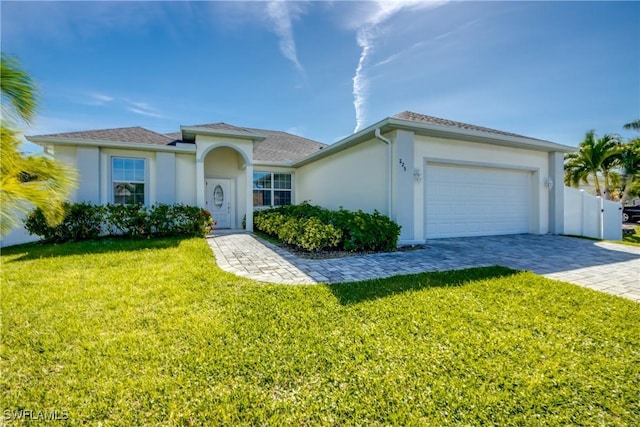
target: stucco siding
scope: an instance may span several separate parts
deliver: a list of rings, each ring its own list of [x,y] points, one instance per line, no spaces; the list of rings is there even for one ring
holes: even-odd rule
[[[77,169],[77,147],[71,146],[55,146],[53,152],[53,156],[56,161],[60,162]],[[69,202],[77,202],[77,192],[78,194],[77,188],[72,191],[69,197]],[[81,181],[86,178],[80,174],[78,176],[78,180]]]
[[[81,178],[78,183],[76,194],[77,201],[82,202],[86,202],[96,204],[100,203],[99,191],[100,149],[97,147],[78,147],[76,155],[77,164],[76,165],[78,173]]]
[[[158,152],[156,155],[156,164],[159,171],[157,174],[156,201],[159,203],[163,203],[170,204],[175,203],[176,181],[176,168],[175,153]]]
[[[180,203],[188,205],[196,205],[197,200],[196,193],[196,168],[195,155],[183,154],[176,154],[176,203]]]
[[[361,209],[368,212],[375,210],[388,215],[387,193],[388,171],[387,146],[376,139],[368,141],[312,163],[298,168],[295,175],[296,203],[307,200],[311,203],[323,206],[330,209],[337,209],[341,206],[350,210],[356,210]]]

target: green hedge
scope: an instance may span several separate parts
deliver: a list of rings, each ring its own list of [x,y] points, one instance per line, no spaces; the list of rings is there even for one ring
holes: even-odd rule
[[[337,211],[333,211],[304,202],[299,205],[290,205],[254,212],[254,228],[293,246],[309,251],[328,250],[363,251],[372,251],[379,252],[396,250],[401,227],[375,210],[373,215],[362,211],[353,212],[341,208]]]
[[[30,234],[39,236],[49,242],[57,242],[89,240],[104,236],[138,237],[157,236],[203,236],[212,230],[214,222],[209,212],[198,207],[179,204],[170,205],[166,204],[156,204],[148,208],[143,205],[126,205],[118,204],[96,205],[85,203],[64,203],[65,216],[62,222],[55,226],[49,225],[40,209],[36,209],[29,214],[25,220],[25,228]]]

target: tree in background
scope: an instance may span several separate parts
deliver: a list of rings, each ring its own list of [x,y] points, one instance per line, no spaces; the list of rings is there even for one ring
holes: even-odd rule
[[[0,89],[2,101],[2,119],[0,126],[0,231],[3,235],[17,226],[20,218],[32,210],[34,206],[41,209],[49,225],[54,225],[62,220],[64,215],[63,204],[75,186],[77,174],[75,170],[68,166],[44,157],[24,156],[19,151],[20,142],[17,124],[20,120],[27,124],[33,124],[38,103],[36,85],[30,77],[21,67],[17,59],[2,54],[0,61]]]
[[[622,193],[620,201],[623,204],[629,199],[640,195],[640,138],[636,138],[621,146],[618,156],[618,161],[621,172],[621,193]]]
[[[599,176],[603,177],[604,185],[604,196],[607,200],[611,198],[611,183],[617,179],[615,169],[618,163],[617,157],[620,149],[621,141],[619,135],[608,134],[599,139],[593,130],[586,133],[585,138],[579,145],[579,151],[574,153],[570,153],[565,156],[565,185],[577,187],[581,183],[588,184],[591,176],[593,177],[596,193],[597,196],[603,196],[602,189],[600,183]]]
[[[631,130],[636,130],[640,131],[640,119],[633,121],[624,125],[624,129]]]

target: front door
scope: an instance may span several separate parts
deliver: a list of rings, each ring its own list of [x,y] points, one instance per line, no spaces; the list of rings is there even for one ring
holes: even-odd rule
[[[217,228],[231,228],[231,205],[230,180],[226,179],[207,179],[205,187],[206,189],[206,199],[207,207],[215,221],[217,221]]]

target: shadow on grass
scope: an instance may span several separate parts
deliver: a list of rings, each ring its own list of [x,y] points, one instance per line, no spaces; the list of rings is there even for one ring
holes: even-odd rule
[[[184,238],[179,238],[174,238],[125,239],[117,239],[110,238],[93,241],[71,242],[57,244],[53,243],[32,243],[14,246],[2,249],[2,256],[18,255],[18,257],[7,262],[16,262],[44,258],[60,257],[78,255],[96,254],[114,252],[125,252],[151,249],[151,250],[171,248],[177,247]]]
[[[428,288],[445,287],[458,287],[470,282],[489,279],[505,277],[518,274],[518,271],[499,266],[493,266],[468,269],[426,273],[411,275],[394,276],[389,278],[355,282],[326,285],[343,306],[382,298],[410,291],[415,291]]]

